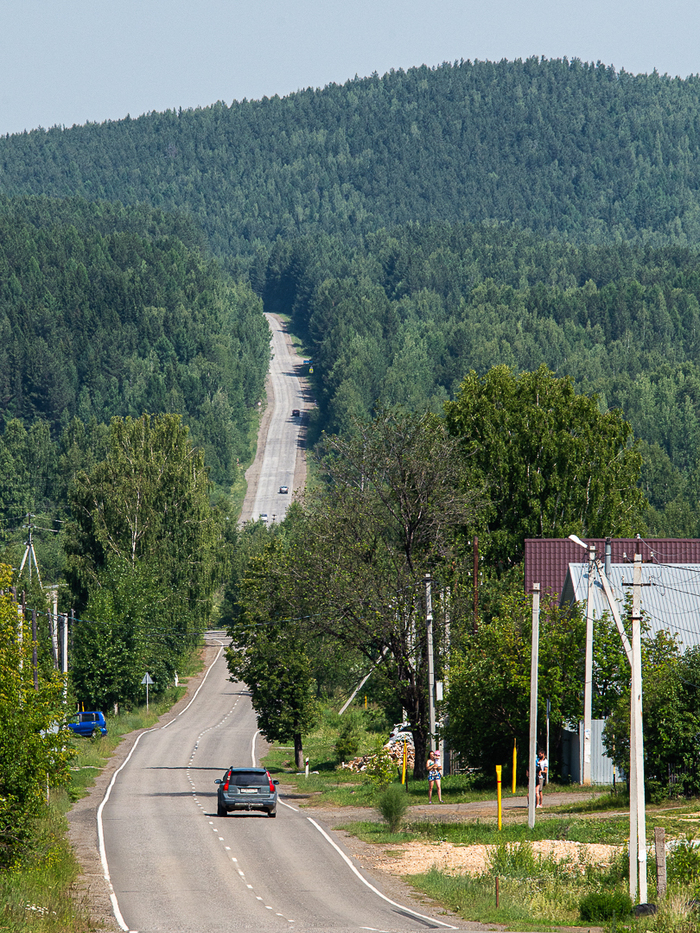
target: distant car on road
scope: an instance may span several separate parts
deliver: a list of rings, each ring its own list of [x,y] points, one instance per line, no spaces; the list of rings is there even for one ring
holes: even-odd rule
[[[74,715],[67,723],[68,727],[76,734],[85,737],[91,737],[96,732],[103,736],[107,734],[107,730],[105,718],[102,712],[93,712],[81,712]]]
[[[258,520],[266,524],[268,523],[268,514],[266,513],[260,513],[258,517]]]
[[[235,810],[262,810],[270,817],[274,818],[277,814],[277,780],[273,780],[268,771],[262,768],[228,768],[222,778],[215,781],[218,786],[217,816],[224,817]]]
[[[293,409],[292,412],[292,417],[300,417],[300,410],[298,409]]]
[[[279,493],[282,494],[288,494],[289,490],[289,487],[285,485],[281,485],[279,489]]]

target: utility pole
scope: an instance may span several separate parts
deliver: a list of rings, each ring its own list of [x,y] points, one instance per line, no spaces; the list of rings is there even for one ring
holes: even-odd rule
[[[58,601],[58,585],[49,587],[51,595],[52,605],[52,610],[48,613],[49,629],[51,641],[54,666],[54,669],[58,670]]]
[[[641,556],[638,552],[634,557],[633,584],[632,629],[633,662],[632,667],[631,733],[634,732],[634,749],[635,763],[631,770],[631,777],[636,781],[637,833],[638,837],[637,850],[640,903],[647,903],[647,867],[644,772],[643,743],[641,641]]]
[[[631,645],[621,619],[618,606],[606,573],[599,560],[595,560],[595,566],[602,584],[610,611],[616,624],[631,671],[630,748],[630,829],[629,852],[629,893],[634,903],[639,893],[641,903],[645,903],[647,896],[646,863],[646,843],[642,711],[641,630],[641,554],[635,554],[632,619],[633,639]],[[587,550],[589,546],[574,534],[568,538]]]
[[[530,709],[529,750],[529,775],[528,822],[530,829],[534,828],[535,822],[535,803],[537,744],[537,716],[538,682],[539,625],[540,605],[540,583],[533,583],[532,625],[531,674]]]
[[[430,745],[431,751],[436,751],[436,746],[435,684],[434,669],[433,626],[433,620],[431,590],[431,583],[430,574],[425,574],[426,600],[426,617],[427,635],[428,669],[429,712]]]
[[[35,691],[38,691],[39,687],[38,676],[38,646],[37,623],[37,612],[35,608],[32,612],[32,655],[33,677]]]
[[[61,643],[62,647],[61,654],[61,669],[64,676],[64,703],[67,699],[67,685],[68,663],[68,617],[65,613],[60,616],[62,627],[62,636]]]
[[[479,563],[478,540],[478,536],[475,536],[473,546],[473,634],[476,634],[478,629],[478,581]]]
[[[28,558],[29,560],[29,580],[31,586],[32,574],[32,560],[33,560],[40,586],[43,590],[43,585],[41,579],[37,560],[33,544],[32,533],[33,526],[31,522],[32,514],[27,512],[28,530],[28,537],[25,546],[25,551],[21,563],[18,576],[20,576]]]
[[[596,552],[595,545],[589,545],[588,589],[587,594],[586,623],[585,673],[584,694],[583,754],[582,771],[582,785],[591,785],[591,751],[592,695],[593,643],[593,590],[593,576]]]

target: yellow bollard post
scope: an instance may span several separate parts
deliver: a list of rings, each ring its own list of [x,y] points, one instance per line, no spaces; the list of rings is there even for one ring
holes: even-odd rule
[[[403,757],[402,782],[402,784],[406,784],[407,757],[407,740],[404,740]]]
[[[364,700],[364,707],[366,711],[368,707],[367,695],[365,695]]]
[[[516,793],[516,785],[517,763],[517,753],[516,740],[514,737],[513,752],[513,758],[512,781],[512,794],[515,795]]]
[[[502,830],[502,766],[496,766],[497,786],[498,819],[498,830]]]

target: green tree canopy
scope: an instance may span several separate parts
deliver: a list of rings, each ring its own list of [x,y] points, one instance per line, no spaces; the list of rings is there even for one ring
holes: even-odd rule
[[[107,626],[121,625],[125,644],[132,644],[131,661],[135,665],[153,653],[153,646],[159,643],[165,669],[171,668],[206,626],[210,615],[212,595],[222,572],[220,520],[209,501],[210,485],[202,451],[191,446],[188,431],[176,415],[143,416],[139,419],[112,419],[107,456],[88,473],[77,474],[71,497],[73,520],[68,531],[68,574],[81,614]],[[106,629],[99,639],[86,622],[85,638],[103,644],[105,651],[114,653]],[[96,688],[88,687],[89,673],[86,667],[81,686],[97,699]],[[133,598],[125,597],[125,586],[139,591]],[[86,661],[87,666],[97,664],[100,653]],[[149,650],[135,647],[150,638]],[[104,677],[109,679],[109,665],[105,665]],[[123,696],[129,695],[125,680]]]
[[[296,767],[303,767],[303,737],[316,723],[318,711],[315,695],[315,680],[302,618],[289,615],[291,607],[286,597],[288,591],[289,551],[279,539],[273,539],[261,547],[258,553],[250,555],[243,578],[239,584],[236,616],[229,629],[231,641],[226,653],[232,679],[243,680],[250,690],[260,730],[270,741],[294,741]]]
[[[39,812],[45,799],[47,781],[57,787],[68,780],[68,765],[71,755],[61,731],[56,729],[64,717],[62,677],[53,671],[40,670],[35,683],[32,662],[32,632],[27,620],[18,615],[18,607],[9,594],[13,571],[8,565],[0,564],[0,867],[7,869],[16,863],[31,836],[33,820]]]
[[[371,423],[355,423],[353,434],[346,438],[327,437],[322,465],[324,481],[307,495],[285,561],[286,572],[277,579],[284,617],[302,619],[302,628],[311,638],[330,639],[352,654],[363,657],[366,668],[378,665],[373,677],[388,684],[398,704],[408,711],[416,745],[416,776],[423,776],[429,738],[425,593],[426,574],[432,575],[435,637],[438,667],[444,657],[444,628],[449,604],[459,601],[459,571],[453,561],[459,551],[459,530],[477,520],[482,497],[479,488],[464,490],[460,485],[459,446],[436,417],[383,412]]]
[[[528,748],[531,660],[532,600],[523,593],[520,582],[502,597],[499,608],[491,621],[463,639],[451,656],[447,705],[449,716],[448,736],[451,746],[466,759],[470,766],[480,768],[491,777],[495,765],[509,762],[514,738],[520,751],[520,762],[528,760],[522,753]],[[538,735],[543,745],[546,699],[550,700],[555,746],[564,722],[578,720],[582,714],[582,684],[584,665],[585,622],[578,611],[560,610],[545,598],[540,617],[538,715]]]
[[[619,411],[601,412],[596,398],[576,393],[570,378],[558,378],[545,367],[518,375],[506,366],[497,366],[481,378],[473,371],[464,379],[457,398],[445,406],[448,430],[463,444],[465,471],[471,482],[475,476],[489,487],[491,507],[487,523],[486,557],[506,568],[522,560],[525,537],[541,537],[629,535],[642,529],[645,500],[637,486],[642,459],[632,442],[632,430]]]

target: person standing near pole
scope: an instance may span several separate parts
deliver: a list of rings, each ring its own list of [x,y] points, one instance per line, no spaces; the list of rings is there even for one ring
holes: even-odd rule
[[[548,772],[548,761],[542,748],[538,749],[538,757],[536,765],[536,808],[542,808],[543,804],[543,788]]]
[[[426,764],[426,768],[428,772],[429,786],[429,803],[432,803],[433,786],[436,786],[439,800],[442,804],[441,789],[441,784],[442,770],[439,758],[436,752],[431,751],[428,760]]]

